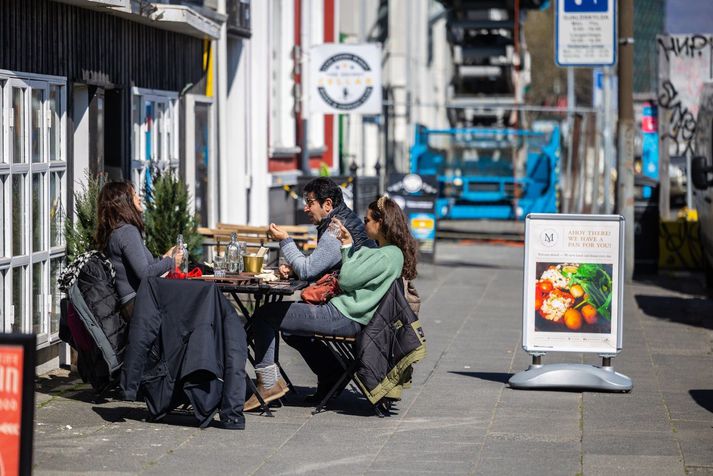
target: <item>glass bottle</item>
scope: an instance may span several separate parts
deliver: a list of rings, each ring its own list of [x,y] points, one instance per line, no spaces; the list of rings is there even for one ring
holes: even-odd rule
[[[233,273],[238,273],[239,271],[241,257],[240,256],[240,250],[239,245],[237,239],[237,233],[233,232],[231,235],[231,242],[227,245],[225,255],[227,268],[228,272]]]
[[[238,242],[239,250],[239,264],[238,268],[240,273],[244,272],[244,263],[243,256],[247,255],[246,249],[247,243],[245,242]]]
[[[182,234],[177,235],[176,245],[173,252],[174,266],[174,271],[177,267],[181,273],[188,273],[188,253],[187,248],[184,242]],[[176,263],[176,255],[181,251],[183,251],[183,258],[179,266]]]

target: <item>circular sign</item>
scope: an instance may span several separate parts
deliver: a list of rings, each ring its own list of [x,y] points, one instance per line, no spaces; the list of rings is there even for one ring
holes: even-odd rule
[[[423,180],[419,175],[415,174],[407,174],[402,180],[403,187],[406,192],[411,193],[415,193],[421,190],[423,184]]]
[[[374,91],[374,73],[365,60],[356,54],[348,53],[340,53],[329,57],[323,62],[318,71],[317,89],[320,96],[331,108],[348,111],[357,108],[366,102]]]

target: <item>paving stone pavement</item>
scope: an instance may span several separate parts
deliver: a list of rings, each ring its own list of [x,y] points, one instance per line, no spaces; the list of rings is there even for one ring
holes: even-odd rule
[[[428,341],[428,357],[415,367],[413,388],[406,391],[393,416],[379,419],[356,393],[345,392],[331,405],[332,411],[314,415],[291,394],[272,419],[249,413],[245,432],[197,428],[192,416],[178,413],[159,423],[147,422],[144,404],[109,398],[96,402],[88,387],[64,369],[37,378],[34,474],[247,474],[275,476],[285,474],[421,474],[646,475],[713,474],[713,301],[702,296],[698,276],[682,275],[633,282],[625,288],[624,350],[613,362],[616,370],[633,378],[634,387],[630,394],[509,389],[507,381],[512,374],[528,367],[530,357],[521,349],[522,247],[439,243],[437,265],[421,265],[416,285],[422,295],[421,317]],[[303,395],[317,383],[297,354],[283,345],[280,359]],[[543,362],[599,363],[597,356],[570,353],[545,355]]]

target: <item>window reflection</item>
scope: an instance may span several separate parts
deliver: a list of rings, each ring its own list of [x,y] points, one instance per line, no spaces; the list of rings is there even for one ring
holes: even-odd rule
[[[50,314],[50,332],[54,334],[59,331],[60,305],[62,297],[59,287],[58,279],[62,269],[62,258],[51,259],[50,266],[50,288],[51,304],[49,312]]]
[[[24,267],[18,267],[13,269],[12,274],[12,304],[14,307],[14,315],[11,324],[11,332],[22,332],[22,317],[24,313],[25,291],[24,275],[25,271]]]
[[[60,87],[55,85],[50,86],[49,99],[49,113],[50,117],[49,134],[49,157],[50,161],[63,160],[60,155],[61,145],[61,131],[60,122],[61,116],[60,105]]]
[[[24,175],[17,174],[12,176],[12,249],[13,255],[20,255],[25,253],[24,239],[25,215],[26,213],[24,195]]]
[[[45,333],[45,329],[43,325],[44,303],[44,291],[43,287],[44,279],[44,266],[42,262],[33,264],[32,275],[32,327],[32,331],[37,334]]]
[[[209,166],[210,122],[210,105],[203,103],[195,103],[195,110],[195,200],[195,205],[198,222],[203,226],[208,226],[209,186],[209,175],[208,170]]]
[[[31,93],[31,124],[30,128],[31,134],[31,157],[33,163],[42,162],[43,160],[42,154],[43,150],[43,140],[44,136],[42,132],[42,121],[43,117],[42,110],[43,90],[33,89]]]
[[[50,246],[59,246],[62,244],[63,222],[63,217],[64,211],[62,205],[62,173],[51,173],[50,178],[50,207],[49,211],[50,215]]]
[[[43,201],[44,195],[43,174],[32,174],[32,244],[33,242],[32,251],[39,251],[43,249],[44,222],[43,217]]]
[[[24,116],[25,112],[24,103],[24,91],[19,88],[12,88],[12,120],[9,125],[11,130],[11,145],[10,150],[12,154],[12,163],[21,163],[25,162],[24,151]]]

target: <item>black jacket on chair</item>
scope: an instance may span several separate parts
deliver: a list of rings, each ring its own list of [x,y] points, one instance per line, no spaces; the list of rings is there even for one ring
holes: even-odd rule
[[[233,308],[214,284],[195,281],[173,280],[151,277],[143,280],[137,292],[121,378],[121,387],[127,400],[144,399],[152,417],[157,420],[182,403],[191,403],[196,417],[203,427],[209,423],[216,409],[220,410],[222,417],[234,418],[242,409],[245,396],[245,363],[247,355],[246,336],[241,322]]]
[[[410,386],[412,364],[424,358],[426,354],[425,337],[419,321],[405,297],[401,279],[396,279],[379,305],[373,317],[357,336],[356,345],[356,354],[359,364],[356,373],[356,380],[371,403],[375,404],[384,397],[399,399],[402,388]]]
[[[62,303],[63,311],[60,320],[60,338],[78,351],[78,370],[83,380],[89,382],[98,393],[116,384],[123,359],[128,332],[128,328],[118,312],[119,299],[114,286],[114,272],[111,262],[100,252],[93,250],[81,255],[65,269],[60,278],[60,287],[68,296],[71,306]]]

